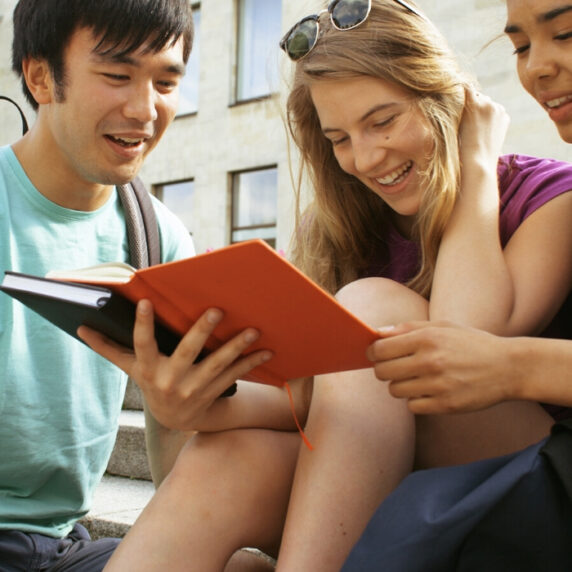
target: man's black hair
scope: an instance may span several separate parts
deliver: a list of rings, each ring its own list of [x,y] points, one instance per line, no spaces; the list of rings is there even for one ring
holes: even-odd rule
[[[99,41],[98,48],[103,52],[118,55],[130,54],[145,45],[150,52],[157,52],[183,38],[183,57],[186,64],[192,47],[193,35],[192,12],[189,0],[20,0],[14,10],[13,21],[12,69],[20,76],[25,96],[35,110],[38,106],[25,82],[22,71],[22,62],[28,58],[44,59],[48,64],[57,86],[63,86],[65,74],[64,63],[64,52],[74,32],[81,28],[91,29]]]

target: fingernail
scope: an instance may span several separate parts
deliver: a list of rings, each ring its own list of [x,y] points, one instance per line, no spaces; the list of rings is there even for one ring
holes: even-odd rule
[[[395,331],[395,326],[393,325],[388,325],[386,326],[378,327],[377,330],[378,331],[381,333],[388,333],[393,331],[394,329]]]
[[[140,313],[145,315],[150,313],[151,309],[151,305],[149,301],[147,300],[141,300],[138,305],[138,310]]]
[[[218,310],[213,309],[209,310],[207,314],[207,318],[208,322],[212,324],[216,324],[220,322],[222,318],[222,314],[223,313]]]
[[[257,331],[253,330],[249,330],[244,334],[244,338],[247,343],[251,343],[255,341],[259,337],[259,333]]]
[[[269,361],[273,356],[274,355],[270,352],[266,352],[261,355],[261,360],[264,362]]]

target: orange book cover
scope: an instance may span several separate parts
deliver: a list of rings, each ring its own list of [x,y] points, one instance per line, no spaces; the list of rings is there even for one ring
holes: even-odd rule
[[[338,302],[263,241],[256,239],[235,244],[190,258],[163,264],[135,271],[130,280],[122,284],[104,280],[73,280],[104,286],[134,302],[144,298],[150,299],[154,306],[156,319],[182,336],[206,309],[213,307],[221,308],[225,316],[207,345],[212,351],[246,327],[253,327],[261,332],[260,338],[247,350],[270,349],[275,355],[270,361],[252,371],[245,379],[280,386],[289,380],[324,373],[372,367],[365,355],[367,346],[379,337],[378,333],[341,306]],[[60,277],[69,281],[64,272]]]

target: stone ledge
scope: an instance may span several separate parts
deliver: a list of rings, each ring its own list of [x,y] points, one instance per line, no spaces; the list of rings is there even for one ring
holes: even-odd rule
[[[151,480],[151,476],[146,449],[144,427],[145,422],[143,412],[139,411],[129,411],[125,410],[121,412],[119,421],[120,425],[114,448],[107,467],[107,472],[113,475],[146,480]]]
[[[123,537],[152,497],[155,491],[154,485],[149,481],[105,475],[96,491],[92,510],[80,522],[87,528],[94,539],[105,537]]]

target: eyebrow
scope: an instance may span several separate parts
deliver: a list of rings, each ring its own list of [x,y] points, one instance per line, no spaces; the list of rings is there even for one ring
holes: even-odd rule
[[[140,67],[141,63],[135,58],[128,54],[99,54],[95,51],[94,54],[95,58],[105,63],[106,62],[129,65],[135,67]],[[164,68],[166,72],[182,76],[184,76],[186,72],[186,66],[182,63],[171,63]]]
[[[377,105],[368,110],[359,120],[359,123],[363,123],[365,121],[374,114],[380,111],[383,111],[399,105],[401,104],[398,102],[393,102],[387,103]],[[321,131],[325,134],[332,132],[336,132],[341,130],[338,128],[325,128]]]
[[[549,22],[566,13],[572,11],[572,5],[564,5],[554,9],[542,14],[539,14],[536,19],[537,23],[542,24]],[[505,34],[513,34],[518,33],[522,31],[520,27],[516,25],[507,24],[504,30]]]

